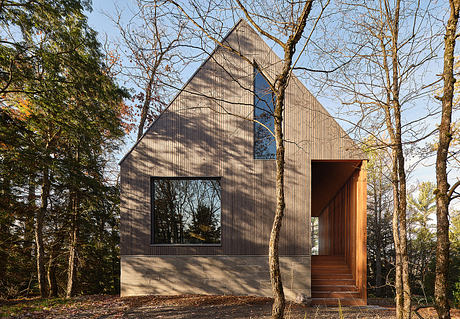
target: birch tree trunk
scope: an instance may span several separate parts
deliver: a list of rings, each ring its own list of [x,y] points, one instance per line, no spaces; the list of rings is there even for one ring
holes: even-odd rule
[[[74,292],[74,283],[76,275],[76,258],[77,250],[78,228],[78,211],[79,207],[78,196],[77,192],[72,193],[72,217],[71,224],[72,226],[70,236],[69,256],[68,261],[67,281],[66,294],[66,298],[72,297]]]
[[[79,214],[80,204],[79,200],[80,190],[78,184],[76,185],[72,185],[70,191],[71,217],[71,221],[70,242],[69,251],[68,266],[67,277],[66,298],[72,297],[74,292],[74,286],[76,274],[76,264],[77,248],[79,225]],[[75,159],[76,166],[79,167],[79,158],[80,160],[79,148],[77,147]]]
[[[48,167],[46,165],[43,169],[42,183],[41,188],[41,204],[36,214],[35,229],[36,260],[37,268],[37,278],[39,287],[40,295],[43,298],[47,297],[46,288],[46,278],[44,260],[44,253],[43,230],[43,226],[44,218],[46,214],[50,192],[49,171]]]

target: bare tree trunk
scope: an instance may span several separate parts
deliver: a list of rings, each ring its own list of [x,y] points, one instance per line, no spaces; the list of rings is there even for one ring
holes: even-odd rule
[[[139,125],[138,128],[137,140],[138,140],[142,137],[144,130],[145,123],[150,106],[151,101],[152,89],[154,77],[154,73],[151,73],[149,81],[147,85],[146,84],[145,93],[145,99],[142,107]]]
[[[274,297],[274,302],[272,308],[272,318],[279,319],[284,317],[285,301],[279,262],[279,241],[285,207],[284,180],[285,158],[285,151],[282,127],[283,127],[283,117],[285,93],[293,68],[293,57],[298,43],[305,29],[306,23],[312,8],[313,0],[306,1],[299,16],[285,30],[291,29],[288,39],[284,42],[279,38],[272,35],[255,22],[253,18],[253,14],[247,10],[240,0],[235,0],[249,22],[257,31],[277,44],[283,49],[284,57],[281,62],[280,71],[275,77],[274,83],[270,83],[270,88],[276,97],[274,112],[273,116],[274,120],[274,133],[276,144],[276,181],[275,183],[276,203],[275,213],[270,235],[269,248],[269,267],[271,284]],[[237,55],[242,58],[255,68],[257,66],[253,59],[247,57],[237,49],[218,41],[202,26],[193,18],[186,11],[180,4],[173,0],[167,1],[174,5],[183,14],[210,39],[215,42],[221,47]]]
[[[382,291],[382,259],[381,252],[382,248],[381,229],[381,220],[382,198],[382,185],[381,180],[382,178],[380,174],[377,186],[379,191],[374,191],[374,212],[375,216],[376,250],[376,258],[375,265],[376,269],[375,272],[376,276],[375,280],[376,290],[376,294],[381,297]]]
[[[395,207],[397,212],[399,231],[399,242],[397,246],[399,249],[399,266],[396,267],[400,272],[402,288],[402,305],[397,306],[397,318],[401,317],[400,311],[403,319],[411,319],[411,293],[409,279],[409,262],[407,250],[407,233],[406,210],[407,204],[405,164],[402,141],[401,107],[399,99],[400,89],[399,58],[398,54],[399,42],[400,0],[397,0],[395,9],[394,18],[392,22],[392,77],[391,96],[392,94],[391,105],[393,110],[394,122],[394,130],[391,136],[391,141],[393,145],[393,171],[394,185],[397,189],[397,204],[395,201]],[[397,300],[401,301],[401,297],[397,296]]]
[[[399,188],[398,181],[396,152],[393,148],[392,154],[393,170],[392,168],[393,191],[393,195],[394,203],[392,220],[393,226],[392,224],[393,235],[395,247],[395,286],[396,294],[395,298],[396,306],[396,319],[402,319],[403,317],[402,304],[403,306],[403,296],[402,273],[402,263],[401,252],[400,239],[398,218],[399,200]]]
[[[77,185],[72,185],[70,191],[70,206],[72,215],[71,216],[71,223],[70,238],[69,251],[68,266],[67,277],[66,298],[69,298],[73,296],[76,273],[76,260],[77,250],[78,232],[79,204],[79,189]],[[78,167],[79,161],[79,148],[77,147],[75,159],[75,166]]]
[[[47,296],[46,291],[46,281],[44,261],[44,254],[43,231],[43,224],[45,215],[47,210],[48,202],[50,191],[49,174],[49,170],[46,165],[43,169],[43,173],[41,189],[41,207],[37,210],[35,226],[35,236],[36,252],[37,274],[37,278],[39,287],[40,295],[43,299]]]
[[[399,100],[399,89],[395,83],[393,86],[393,108],[395,124],[395,130],[391,132],[393,170],[392,171],[394,204],[393,219],[393,235],[395,243],[396,259],[396,317],[408,319],[411,317],[411,292],[409,280],[409,261],[407,251],[407,230],[406,209],[407,203],[406,178],[404,164],[404,157],[402,145],[401,130],[401,118]],[[389,127],[391,127],[390,116],[390,112],[387,108],[387,120]]]
[[[76,273],[76,258],[77,252],[78,230],[78,215],[79,205],[78,192],[74,192],[71,196],[72,206],[72,214],[70,238],[69,255],[68,262],[67,281],[66,294],[66,298],[69,298],[73,296]]]
[[[278,250],[280,233],[285,207],[284,178],[285,158],[285,149],[282,129],[285,93],[288,83],[292,65],[292,59],[295,52],[296,45],[300,39],[306,24],[306,21],[312,8],[313,0],[309,0],[305,5],[298,21],[296,32],[290,36],[283,48],[284,50],[284,57],[282,70],[275,79],[274,88],[274,92],[276,96],[276,102],[274,112],[274,124],[276,147],[276,207],[274,219],[270,236],[269,249],[269,265],[272,288],[274,296],[274,302],[272,308],[272,318],[279,319],[284,317],[285,300],[279,263],[279,254]]]
[[[49,297],[57,297],[58,295],[57,283],[56,274],[56,267],[55,262],[57,255],[57,253],[56,244],[54,244],[51,249],[51,250],[48,263],[47,276],[49,291]]]
[[[33,258],[34,254],[34,219],[37,209],[35,201],[36,197],[35,193],[36,189],[35,180],[35,176],[31,175],[29,176],[28,195],[27,204],[28,202],[28,214],[27,214],[24,226],[24,238],[25,246],[27,250],[30,257]]]
[[[406,319],[411,319],[411,291],[409,277],[409,261],[407,245],[407,225],[406,212],[407,202],[406,179],[404,164],[404,157],[402,149],[402,141],[399,145],[398,159],[399,165],[399,178],[400,188],[399,192],[400,196],[399,201],[400,205],[398,213],[399,213],[400,240],[400,244],[402,268],[403,302],[403,317]],[[401,125],[399,122],[397,127],[400,129]],[[400,117],[397,117],[397,123],[399,121]]]
[[[282,102],[278,102],[279,98],[277,96],[277,105],[275,109],[275,125],[276,155],[276,208],[275,215],[270,236],[269,249],[269,262],[270,276],[274,298],[274,302],[272,308],[272,318],[283,318],[285,306],[285,298],[282,283],[279,262],[279,251],[278,251],[280,231],[284,214],[285,205],[284,190],[284,167],[285,163],[284,158],[285,153],[282,129]]]
[[[449,222],[448,218],[449,214],[449,188],[447,172],[447,162],[449,146],[452,139],[452,129],[451,125],[452,115],[452,109],[455,79],[453,74],[454,62],[454,52],[458,19],[459,15],[460,0],[450,0],[450,16],[446,27],[443,76],[444,84],[442,100],[442,108],[441,123],[439,127],[439,138],[436,162],[436,170],[437,188],[435,192],[436,198],[437,233],[436,256],[435,302],[436,311],[440,319],[446,319],[450,318],[450,309],[447,297],[447,291],[450,241],[449,240]]]

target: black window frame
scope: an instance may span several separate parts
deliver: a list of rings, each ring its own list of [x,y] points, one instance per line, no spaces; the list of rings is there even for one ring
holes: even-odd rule
[[[222,212],[223,212],[222,199],[222,176],[151,176],[150,179],[150,246],[155,246],[159,247],[164,246],[192,246],[205,247],[209,246],[216,247],[222,247],[223,237]],[[155,223],[155,207],[154,203],[155,199],[154,188],[154,184],[155,180],[166,180],[164,179],[171,180],[215,180],[219,181],[220,189],[221,200],[220,211],[220,224],[221,230],[220,239],[220,243],[204,243],[200,244],[194,243],[189,244],[187,243],[176,243],[172,244],[160,243],[155,243],[154,239]]]

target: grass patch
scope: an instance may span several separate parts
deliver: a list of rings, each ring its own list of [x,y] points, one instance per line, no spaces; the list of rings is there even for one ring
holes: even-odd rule
[[[68,299],[60,298],[48,298],[44,299],[36,298],[31,299],[25,299],[9,300],[0,302],[0,317],[16,316],[24,313],[42,311],[50,310],[52,308],[72,303],[72,300]]]

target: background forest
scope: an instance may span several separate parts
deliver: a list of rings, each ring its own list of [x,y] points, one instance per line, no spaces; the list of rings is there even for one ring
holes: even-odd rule
[[[109,16],[116,34],[114,38],[98,35],[88,24],[87,16],[91,11],[91,0],[18,1],[0,1],[0,299],[34,296],[68,296],[83,294],[117,294],[119,290],[119,199],[117,159],[126,146],[142,136],[146,128],[165,107],[181,83],[214,46],[195,30],[190,18],[176,11],[173,1],[133,1],[130,10],[115,9]],[[394,298],[396,254],[392,228],[393,218],[392,160],[389,142],[385,144],[371,136],[362,134],[364,126],[376,119],[358,108],[348,113],[350,131],[368,154],[368,297]],[[428,105],[424,113],[408,116],[404,126],[407,139],[400,143],[405,153],[419,160],[409,164],[411,170],[428,158],[435,156],[437,148],[437,129],[422,126],[423,122],[438,121],[440,103],[435,98],[442,89],[435,75],[426,76],[431,83],[420,83],[420,91],[413,84],[439,61],[422,70],[421,66],[442,56],[443,34],[449,6],[438,4],[429,30],[418,38],[406,30],[402,33],[412,41],[431,41],[429,48],[412,45],[410,53],[418,56],[421,61],[409,60],[407,71],[402,77],[413,90],[407,93],[411,101]],[[433,302],[436,261],[436,183],[418,180],[415,172],[408,182],[407,201],[407,253],[409,260],[409,277],[414,301],[421,304]],[[362,83],[349,84],[351,77],[340,75],[332,79],[328,76],[339,67],[319,59],[314,68],[298,68],[298,76],[317,90],[319,95],[331,92],[347,97],[344,87],[357,89]],[[450,302],[460,307],[460,212],[455,199],[450,206],[450,260],[448,289]],[[455,182],[460,176],[458,155],[460,142],[459,125],[454,116],[449,164],[449,177]],[[228,30],[219,20],[208,16],[216,4],[200,11],[200,21],[217,32]],[[354,64],[349,58],[365,57],[348,52],[335,60],[346,74]],[[314,44],[312,55],[333,57],[338,51]],[[326,15],[318,26],[319,39],[325,34],[330,16]],[[420,11],[411,15],[409,0],[404,14],[410,22]],[[365,103],[351,102],[345,98],[339,100],[345,105]],[[319,11],[326,9],[330,1],[323,1]],[[339,2],[334,8],[346,11]],[[455,94],[454,109],[458,109],[458,100]],[[313,80],[311,74],[322,74]],[[431,7],[427,6],[424,12],[430,12]]]
[[[369,157],[368,170],[368,235],[367,239],[368,255],[368,292],[371,297],[377,297],[390,298],[394,297],[394,275],[395,251],[392,230],[392,194],[390,176],[388,169],[388,158],[383,151],[372,150],[367,152]],[[408,198],[408,252],[410,263],[410,279],[413,295],[418,304],[432,303],[434,293],[436,246],[436,222],[435,215],[436,205],[434,191],[436,187],[433,182],[421,182],[412,186]],[[460,211],[451,210],[450,229],[451,249],[450,253],[449,285],[450,299],[455,302],[456,307],[460,307]]]

